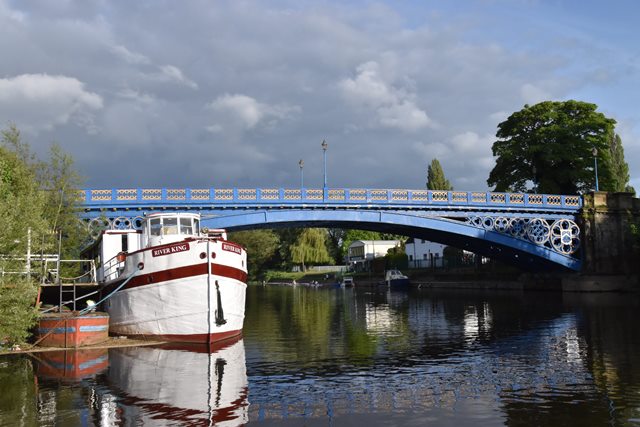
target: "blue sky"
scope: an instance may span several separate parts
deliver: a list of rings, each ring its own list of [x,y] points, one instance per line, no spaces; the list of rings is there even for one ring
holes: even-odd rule
[[[322,139],[328,141],[328,184],[333,187],[423,188],[427,164],[437,157],[456,190],[485,190],[487,176],[495,161],[490,152],[498,123],[525,104],[548,100],[576,99],[597,104],[601,112],[617,120],[634,186],[640,189],[640,111],[636,105],[640,80],[640,53],[636,20],[640,10],[637,2],[479,0],[475,1],[205,1],[22,1],[0,0],[0,122],[15,122],[38,153],[44,154],[53,140],[75,157],[89,187],[297,187],[300,179],[298,160],[305,159],[305,187],[322,186]]]

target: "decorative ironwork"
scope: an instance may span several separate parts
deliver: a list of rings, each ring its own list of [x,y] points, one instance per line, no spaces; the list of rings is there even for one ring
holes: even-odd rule
[[[191,199],[194,200],[208,200],[210,197],[210,190],[208,189],[192,189],[190,193]]]
[[[349,191],[349,200],[360,201],[365,201],[366,199],[366,190],[362,189],[353,189]]]
[[[298,189],[290,190],[291,189],[288,189],[284,190],[284,196],[285,200],[301,200],[302,196],[302,190]]]
[[[410,193],[412,193],[412,201],[420,202],[424,201],[424,202],[428,201],[429,191],[427,190],[414,190]]]
[[[431,192],[432,196],[432,200],[438,202],[444,201],[448,201],[448,192],[446,191],[433,191]]]
[[[117,200],[122,201],[138,200],[137,199],[137,189],[118,189],[117,192]]]
[[[167,200],[186,200],[186,189],[168,189],[166,190]]]
[[[377,190],[371,190],[370,192],[371,196],[371,200],[381,201],[383,200],[387,200],[388,195],[387,194],[387,190],[379,190],[375,189]]]
[[[238,189],[238,199],[241,200],[257,200],[257,190],[255,189]]]
[[[310,189],[306,190],[306,198],[309,200],[314,200],[318,201],[319,200],[323,200],[323,190],[319,189]]]
[[[160,189],[143,189],[142,192],[142,198],[144,201],[151,200],[162,200],[162,190]]]
[[[573,221],[566,219],[561,219],[555,221],[551,227],[550,241],[552,246],[555,251],[568,255],[574,253],[580,245],[580,230],[577,224]]]
[[[233,200],[233,190],[231,189],[215,189],[214,192],[214,199],[217,200]]]
[[[107,200],[111,200],[112,196],[112,190],[91,190],[91,200],[94,201]]]
[[[278,200],[279,198],[279,190],[277,189],[262,189],[261,192],[261,199],[264,200]]]
[[[409,194],[408,190],[393,190],[391,193],[391,197],[393,201],[408,201],[409,199]]]
[[[343,201],[345,200],[345,191],[341,189],[330,189],[332,190],[328,190],[328,196],[329,200],[336,201],[334,200]]]
[[[554,221],[550,225],[549,221],[543,218],[517,218],[495,217],[488,216],[484,217],[472,216],[466,219],[466,223],[478,228],[495,231],[502,234],[510,235],[516,238],[529,241],[537,245],[544,246],[556,252],[566,255],[571,255],[576,253],[580,247],[580,231],[579,227],[573,220],[567,219],[558,219]]]

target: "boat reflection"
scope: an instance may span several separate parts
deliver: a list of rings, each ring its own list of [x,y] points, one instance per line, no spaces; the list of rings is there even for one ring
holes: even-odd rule
[[[248,384],[245,361],[245,352],[243,340],[238,338],[210,345],[173,344],[156,347],[133,347],[109,349],[110,367],[106,379],[111,391],[118,397],[110,403],[116,407],[109,411],[109,418],[117,423],[122,422],[126,425],[165,425],[174,422],[180,424],[233,426],[248,423]]]
[[[54,379],[75,382],[94,376],[106,370],[108,366],[108,349],[80,349],[78,350],[66,350],[38,353],[34,353],[30,355],[35,361],[36,375],[43,379]]]

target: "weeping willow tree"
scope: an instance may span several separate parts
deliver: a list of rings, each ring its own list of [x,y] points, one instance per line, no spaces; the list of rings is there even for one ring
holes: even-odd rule
[[[327,230],[319,228],[309,228],[302,231],[294,243],[289,248],[291,255],[292,262],[296,264],[301,264],[303,271],[306,271],[306,265],[311,264],[318,264],[331,262],[332,260],[326,245],[327,235]]]

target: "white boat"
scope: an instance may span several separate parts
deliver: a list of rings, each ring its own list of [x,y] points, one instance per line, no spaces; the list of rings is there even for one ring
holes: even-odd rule
[[[94,255],[102,262],[98,270],[98,278],[102,285],[102,296],[113,294],[103,303],[110,316],[110,332],[119,335],[159,339],[169,341],[211,343],[241,334],[244,318],[247,271],[245,249],[227,240],[224,230],[200,230],[200,218],[198,214],[184,213],[156,213],[143,217],[141,230],[105,230],[94,248]]]
[[[409,278],[400,271],[396,269],[391,270],[387,270],[385,274],[385,279],[384,284],[392,288],[398,288],[407,287],[409,284]]]

